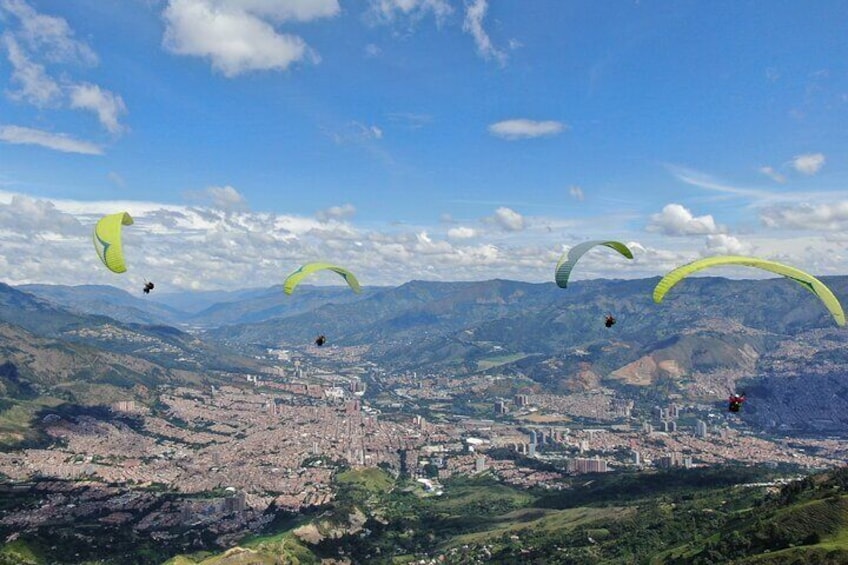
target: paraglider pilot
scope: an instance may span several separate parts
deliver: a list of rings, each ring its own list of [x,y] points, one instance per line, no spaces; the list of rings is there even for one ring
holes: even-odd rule
[[[739,412],[743,403],[745,402],[745,396],[744,392],[740,393],[736,393],[732,394],[729,398],[729,406],[728,408],[730,412]]]
[[[606,317],[605,322],[605,326],[608,328],[612,327],[616,322],[616,319],[610,314],[609,313]]]
[[[315,343],[318,347],[323,346],[326,340],[325,336],[322,334],[317,337],[315,341]]]
[[[145,284],[143,288],[143,292],[148,295],[150,292],[154,287],[154,283],[150,282],[145,282]]]

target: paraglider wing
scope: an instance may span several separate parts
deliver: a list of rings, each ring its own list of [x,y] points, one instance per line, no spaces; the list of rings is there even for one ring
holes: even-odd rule
[[[694,261],[673,270],[661,279],[653,291],[653,299],[655,303],[660,303],[671,288],[687,276],[698,271],[715,266],[736,265],[755,267],[779,274],[795,281],[818,297],[829,311],[839,326],[844,326],[846,322],[844,311],[839,301],[829,288],[817,278],[801,270],[777,262],[745,256],[715,256]]]
[[[116,273],[122,273],[127,270],[122,250],[121,239],[122,226],[133,225],[133,219],[126,211],[105,216],[98,221],[94,229],[93,240],[96,252],[106,267]]]
[[[556,266],[555,273],[555,280],[557,285],[562,288],[566,288],[570,274],[576,263],[587,251],[596,246],[605,246],[615,250],[629,259],[634,258],[631,250],[623,243],[616,241],[611,241],[597,240],[584,242],[576,245],[563,254]]]
[[[361,292],[360,284],[353,273],[344,268],[327,263],[321,262],[310,262],[302,266],[287,277],[284,282],[284,291],[287,295],[291,295],[297,285],[306,277],[317,271],[324,270],[330,270],[342,276],[354,292]]]

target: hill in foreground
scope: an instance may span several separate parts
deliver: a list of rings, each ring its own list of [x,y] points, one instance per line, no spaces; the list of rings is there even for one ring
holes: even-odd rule
[[[559,493],[523,491],[497,483],[485,475],[446,482],[443,495],[436,496],[413,483],[394,483],[375,469],[340,474],[341,492],[331,510],[272,535],[251,539],[221,555],[179,556],[167,564],[318,563],[331,558],[337,563],[516,563],[671,563],[675,564],[742,563],[848,563],[848,467],[784,483],[768,480],[768,471],[727,467],[683,472],[676,471],[636,475],[598,476]]]

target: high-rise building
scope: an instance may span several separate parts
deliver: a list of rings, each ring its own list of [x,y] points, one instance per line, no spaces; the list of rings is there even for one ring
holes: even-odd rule
[[[538,438],[536,430],[531,430],[530,433],[530,444],[534,445],[535,446],[538,442]]]
[[[507,413],[506,405],[503,400],[497,400],[494,404],[494,413],[498,415],[502,415]]]
[[[706,438],[708,434],[708,428],[707,423],[701,420],[697,420],[696,427],[696,433],[697,437]]]
[[[607,462],[597,457],[591,458],[578,458],[570,459],[567,464],[567,468],[569,472],[580,473],[587,473],[608,472]]]
[[[668,417],[672,419],[677,419],[679,416],[679,407],[677,404],[673,403],[669,405],[668,412]]]

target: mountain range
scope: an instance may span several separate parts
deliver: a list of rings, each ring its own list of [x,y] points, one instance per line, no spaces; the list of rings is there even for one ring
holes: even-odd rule
[[[838,327],[814,295],[785,279],[741,280],[697,276],[680,283],[660,305],[653,302],[650,294],[658,279],[577,281],[564,290],[551,283],[529,283],[505,280],[466,282],[412,281],[397,287],[371,287],[356,295],[344,287],[301,287],[290,297],[276,287],[225,293],[195,293],[136,296],[110,287],[29,285],[16,288],[0,285],[0,321],[43,338],[56,339],[138,357],[176,369],[196,371],[203,367],[250,372],[250,357],[269,347],[307,347],[318,333],[327,335],[329,348],[355,346],[367,349],[366,358],[390,370],[454,375],[496,371],[533,380],[542,391],[563,392],[607,386],[632,395],[648,390],[675,393],[692,402],[718,402],[738,386],[759,398],[743,416],[757,427],[787,431],[848,432],[848,397],[845,381],[845,329]],[[838,297],[848,294],[848,277],[823,277]],[[603,322],[606,314],[614,314],[618,323],[607,329]]]

